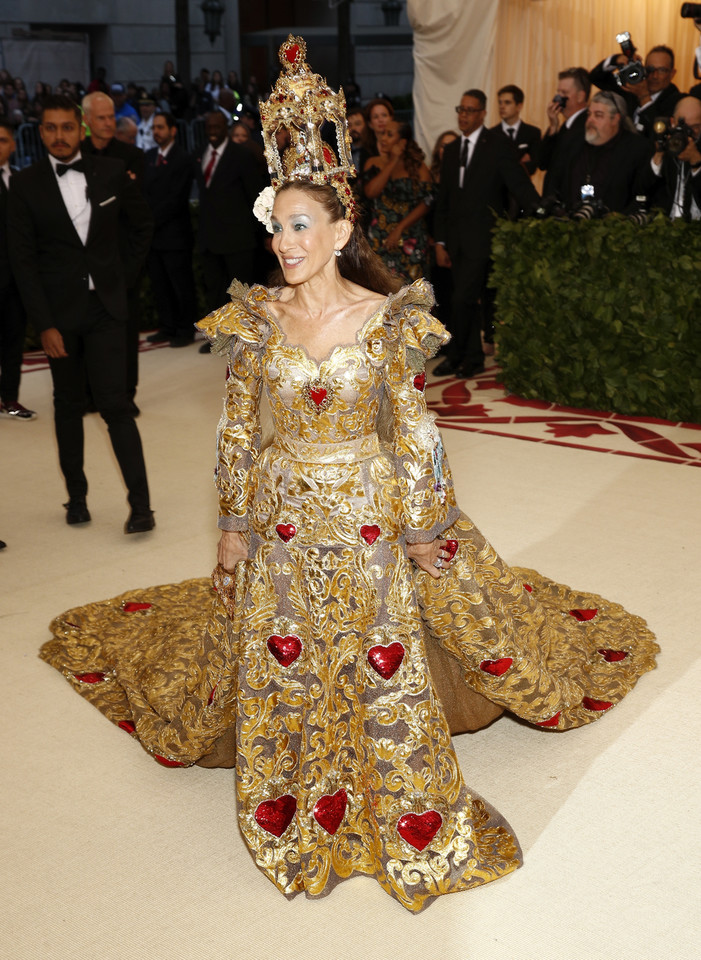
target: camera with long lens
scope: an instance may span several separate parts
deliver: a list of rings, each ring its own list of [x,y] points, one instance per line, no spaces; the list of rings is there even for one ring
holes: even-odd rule
[[[618,69],[615,73],[615,78],[618,85],[621,89],[624,85],[634,85],[639,83],[645,78],[646,74],[645,68],[641,62],[634,59],[636,49],[633,43],[629,32],[616,34],[616,41],[620,44],[623,55],[628,58],[628,62]]]
[[[571,220],[578,221],[600,219],[610,212],[600,199],[592,197],[584,197],[577,207],[571,213]]]
[[[664,151],[675,157],[682,153],[686,148],[690,138],[697,148],[701,145],[701,137],[696,138],[692,129],[683,119],[678,119],[674,126],[669,118],[658,117],[653,125],[655,151],[660,153]]]
[[[688,19],[701,20],[701,4],[697,3],[682,3],[680,17]]]

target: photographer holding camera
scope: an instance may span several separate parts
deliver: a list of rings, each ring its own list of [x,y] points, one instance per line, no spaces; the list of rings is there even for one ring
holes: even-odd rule
[[[659,121],[654,155],[651,160],[651,167],[658,180],[658,188],[654,196],[654,205],[662,208],[672,219],[701,220],[701,100],[690,96],[682,99],[676,105],[672,122],[668,125]]]
[[[559,181],[571,155],[579,150],[584,141],[586,114],[591,85],[587,71],[581,67],[573,67],[559,72],[556,94],[548,105],[547,110],[549,125],[543,134],[539,156],[539,167],[546,172],[543,188],[543,197],[555,194],[554,184]]]
[[[659,117],[667,117],[671,115],[677,102],[682,95],[672,80],[676,73],[673,50],[666,45],[654,46],[645,57],[644,70],[638,69],[640,58],[628,34],[619,34],[617,38],[622,45],[622,52],[611,56],[599,63],[589,74],[590,82],[604,91],[616,92],[623,96],[629,115],[638,131],[652,139],[654,122]]]

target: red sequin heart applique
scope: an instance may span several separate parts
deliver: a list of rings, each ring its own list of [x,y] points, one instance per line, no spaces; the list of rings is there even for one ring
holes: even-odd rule
[[[380,527],[376,525],[362,525],[360,528],[360,536],[368,545],[372,545],[380,535],[381,531]]]
[[[75,673],[73,676],[79,681],[83,683],[93,684],[103,682],[106,678],[106,674],[102,672],[88,672],[84,673]]]
[[[135,732],[136,730],[135,724],[131,721],[127,720],[123,720],[118,723],[118,725],[120,728],[131,734]]]
[[[122,602],[122,608],[125,612],[129,613],[144,610],[150,609],[153,605],[151,603],[133,602]]]
[[[602,712],[607,710],[613,706],[612,702],[600,700],[588,697],[584,697],[581,704],[588,710],[599,712]]]
[[[331,403],[333,388],[328,382],[317,378],[305,384],[302,391],[308,408],[315,413],[320,412],[327,409]]]
[[[324,795],[314,804],[313,813],[314,818],[325,831],[331,835],[334,835],[342,821],[347,807],[347,795],[345,789],[339,789],[334,795]]]
[[[555,715],[548,719],[541,721],[537,722],[537,725],[544,727],[556,727],[559,723],[561,712],[562,711],[558,711]]]
[[[290,795],[284,795],[276,799],[261,802],[255,810],[254,817],[259,826],[267,832],[277,837],[281,836],[289,826],[295,816],[297,803],[296,798]]]
[[[267,647],[276,659],[282,666],[286,667],[293,663],[300,655],[302,648],[302,644],[299,638],[294,635],[288,635],[283,637],[279,635],[271,635],[267,641]]]
[[[421,373],[416,375],[413,379],[413,384],[416,389],[421,392],[425,389],[426,377],[425,373]]]
[[[629,656],[628,652],[620,650],[615,650],[607,648],[601,648],[596,651],[602,656],[605,661],[610,663],[615,662],[619,662],[625,659]]]
[[[495,660],[483,660],[480,664],[480,670],[494,676],[499,677],[506,673],[512,665],[513,659],[509,657]]]
[[[584,622],[589,621],[595,618],[598,612],[597,608],[593,609],[574,609],[569,611],[570,615],[580,622]]]
[[[281,523],[276,525],[276,531],[281,540],[286,543],[288,542],[296,535],[297,529],[295,525],[290,523],[285,525]]]
[[[429,810],[421,814],[408,813],[402,816],[397,823],[397,831],[404,840],[419,851],[423,850],[433,839],[442,825],[442,817],[436,810]]]
[[[377,645],[372,647],[368,650],[367,657],[368,661],[372,667],[383,679],[387,680],[391,678],[402,663],[405,653],[405,648],[400,642],[396,641],[387,646]]]
[[[445,544],[444,548],[449,554],[448,560],[452,560],[456,553],[458,549],[459,545],[459,541],[455,539],[448,539]]]
[[[285,56],[288,61],[292,64],[296,62],[298,58],[300,53],[300,49],[298,45],[294,44],[288,48],[285,52]]]
[[[526,583],[523,584],[525,590],[528,592],[532,592],[533,589],[532,586]]]
[[[317,388],[310,388],[309,394],[312,399],[317,406],[321,406],[321,405],[327,396],[327,389],[319,387]]]

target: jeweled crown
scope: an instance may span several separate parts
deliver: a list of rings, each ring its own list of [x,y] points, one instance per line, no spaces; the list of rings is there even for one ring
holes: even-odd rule
[[[290,35],[278,52],[283,69],[268,100],[259,104],[266,158],[270,172],[272,185],[275,190],[289,181],[304,180],[319,185],[329,185],[334,188],[346,212],[346,219],[355,221],[355,204],[353,192],[348,183],[348,177],[357,175],[351,157],[351,141],[346,122],[345,97],[342,88],[334,94],[325,78],[311,72],[306,60],[306,44],[302,38]],[[334,124],[339,156],[322,139],[322,126],[326,123]],[[290,145],[281,153],[276,134],[285,130],[289,133]]]

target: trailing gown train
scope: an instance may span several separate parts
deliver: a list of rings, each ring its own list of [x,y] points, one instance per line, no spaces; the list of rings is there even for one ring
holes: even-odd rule
[[[488,882],[521,866],[520,847],[505,819],[464,783],[452,745],[445,703],[454,731],[484,724],[506,709],[544,731],[562,731],[596,720],[613,707],[653,665],[658,647],[644,621],[601,597],[572,591],[529,570],[508,568],[457,505],[439,434],[424,402],[425,364],[448,335],[430,313],[433,295],[426,281],[418,281],[388,298],[364,323],[353,343],[336,347],[321,363],[287,342],[268,307],[278,291],[232,284],[232,301],[200,322],[216,353],[229,355],[225,404],[218,430],[216,477],[222,529],[245,531],[250,540],[249,556],[231,576],[218,567],[212,579],[138,590],[66,612],[51,623],[53,637],[40,652],[77,690],[165,765],[235,765],[238,823],[255,861],[284,894],[318,897],[352,873],[370,874],[409,910],[418,911],[435,896]],[[406,543],[428,541],[444,534],[456,559],[436,581],[407,558]],[[275,432],[270,445],[261,444],[260,403],[265,392]]]

